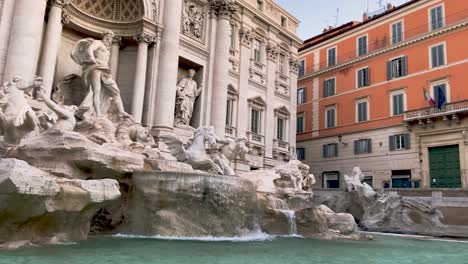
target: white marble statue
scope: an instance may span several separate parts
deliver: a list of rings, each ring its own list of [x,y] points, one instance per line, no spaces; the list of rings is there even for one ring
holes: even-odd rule
[[[52,128],[54,129],[66,131],[73,131],[76,125],[75,113],[78,109],[78,107],[73,105],[71,106],[59,105],[53,101],[45,95],[45,90],[42,85],[36,91],[37,98],[41,100],[58,116],[58,120],[53,124]]]
[[[13,80],[4,83],[0,90],[0,129],[3,133],[5,142],[11,144],[20,144],[21,139],[40,134],[39,133],[39,121],[35,113],[28,102],[29,94],[25,94],[24,89],[19,88],[18,84],[22,79],[16,76]],[[27,87],[28,91],[31,87]]]
[[[215,162],[206,147],[207,143],[213,150],[216,146],[216,136],[213,127],[200,127],[195,131],[193,140],[189,146],[185,146],[182,140],[172,135],[161,135],[160,138],[168,147],[172,155],[177,158],[178,161],[190,164],[195,169],[207,171],[213,171],[221,175],[224,174],[224,170]]]
[[[99,118],[106,115],[112,105],[120,115],[128,115],[124,110],[123,105],[118,86],[111,76],[109,63],[110,55],[110,50],[114,34],[108,30],[103,35],[103,40],[97,40],[90,38],[80,40],[74,47],[71,53],[72,59],[78,64],[82,66],[82,77],[84,85],[88,92],[80,107],[90,109],[98,119]]]
[[[229,138],[221,139],[217,139],[217,143],[222,144],[220,152],[215,154],[214,160],[221,168],[224,172],[223,175],[235,175],[235,172],[230,163],[238,157],[245,161],[245,155],[250,151],[246,144],[248,139],[242,137],[237,139],[227,139]]]
[[[205,18],[204,11],[201,6],[197,3],[191,0],[186,0],[184,6],[182,20],[183,18],[182,27],[182,33],[197,39],[201,39],[203,35],[204,22]]]
[[[202,87],[198,87],[197,83],[193,79],[196,73],[194,69],[190,69],[187,77],[185,77],[178,83],[177,88],[177,93],[175,115],[175,126],[189,126],[192,117],[193,111],[194,106],[196,98],[200,95],[202,91]]]

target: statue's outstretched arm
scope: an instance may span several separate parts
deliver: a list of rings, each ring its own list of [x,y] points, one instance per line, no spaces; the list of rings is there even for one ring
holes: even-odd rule
[[[43,101],[47,106],[59,116],[59,118],[64,119],[68,119],[71,117],[71,113],[64,109],[54,102],[43,93],[42,88],[37,90],[37,97]]]

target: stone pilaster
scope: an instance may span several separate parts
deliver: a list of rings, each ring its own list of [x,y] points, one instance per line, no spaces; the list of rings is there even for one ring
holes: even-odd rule
[[[36,73],[40,52],[43,26],[47,0],[16,0],[12,21],[4,74],[4,80],[9,80],[16,76],[22,76],[25,80],[30,81],[33,79]]]
[[[163,28],[159,27],[156,34],[156,43],[149,48],[148,63],[147,75],[146,82],[145,99],[143,111],[143,117],[142,124],[151,128],[153,124],[153,120],[156,103],[157,82],[159,74],[159,61],[161,46],[161,39],[162,29]]]
[[[231,32],[230,19],[231,15],[236,11],[236,0],[212,0],[211,3],[212,12],[216,15],[218,20],[217,25],[214,63],[212,100],[211,117],[211,124],[213,125],[218,136],[224,136],[225,134],[227,89],[229,76],[229,61],[230,39],[230,30]]]
[[[289,62],[290,64],[290,88],[291,92],[290,97],[290,108],[289,106],[290,115],[289,124],[290,128],[289,139],[290,153],[291,157],[296,157],[296,141],[297,119],[297,88],[298,76],[299,64],[297,58],[291,57]]]
[[[68,0],[51,0],[49,3],[50,9],[49,9],[47,26],[45,34],[44,41],[39,69],[39,75],[43,77],[44,85],[46,90],[46,94],[50,96],[52,89],[55,72],[57,58],[60,47],[63,25],[63,23],[69,23],[69,18],[66,12],[64,12],[64,8],[69,5],[70,1]]]
[[[275,98],[275,93],[276,87],[278,64],[277,66],[279,52],[276,44],[270,43],[269,42],[266,46],[267,63],[266,61],[267,72],[266,77],[267,75],[267,89],[266,102],[273,102]],[[264,115],[266,128],[263,132],[265,137],[265,163],[273,162],[273,147],[276,130],[275,131],[276,123],[276,119],[274,113],[274,108],[273,104],[271,104],[266,106],[266,109]]]
[[[141,33],[133,38],[138,42],[138,50],[136,66],[135,73],[134,88],[133,92],[131,112],[136,122],[141,123],[142,119],[144,100],[146,79],[147,63],[148,53],[148,49],[149,45],[155,42],[155,37],[146,33]]]
[[[251,44],[254,37],[252,33],[249,29],[242,27],[239,32],[240,40],[240,56],[239,75],[240,73],[239,82],[239,105],[238,114],[240,122],[237,124],[238,136],[246,136],[249,130],[249,126],[248,117],[250,116],[249,109],[248,101],[249,91],[249,83],[250,75],[249,71],[251,54]]]
[[[109,62],[111,74],[116,81],[117,79],[119,62],[120,49],[122,42],[122,37],[118,36],[115,36],[112,43],[111,49],[111,53],[110,62]]]
[[[163,21],[165,27],[161,38],[160,63],[161,67],[159,73],[153,124],[153,134],[158,135],[160,131],[173,131],[174,115],[177,80],[178,69],[181,22],[182,5],[183,0],[171,0],[171,4],[165,4],[163,14],[164,14]]]

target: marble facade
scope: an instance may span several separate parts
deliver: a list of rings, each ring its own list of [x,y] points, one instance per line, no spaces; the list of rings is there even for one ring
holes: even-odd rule
[[[164,135],[184,133],[183,128],[179,128],[175,119],[177,85],[193,69],[196,73],[192,78],[202,90],[194,103],[190,123],[190,127],[213,126],[219,137],[246,138],[250,150],[245,161],[237,161],[234,166],[237,171],[271,167],[288,160],[295,151],[297,64],[297,49],[302,44],[296,34],[297,20],[272,0],[97,0],[0,0],[0,79],[2,83],[20,75],[25,80],[33,80],[36,75],[43,77],[45,95],[49,96],[58,83],[73,74],[81,75],[81,68],[69,56],[78,40],[89,37],[100,39],[103,32],[111,30],[115,35],[110,50],[110,71],[120,88],[124,109],[149,130],[156,139]]]

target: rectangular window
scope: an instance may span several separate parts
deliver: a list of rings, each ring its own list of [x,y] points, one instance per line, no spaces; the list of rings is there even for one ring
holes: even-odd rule
[[[302,113],[297,115],[297,121],[296,125],[297,129],[296,128],[296,133],[303,133],[304,131],[304,115]]]
[[[373,187],[373,176],[364,176],[363,183],[365,183],[371,187]]]
[[[404,101],[404,95],[405,94],[402,93],[398,94],[392,95],[392,114],[393,116],[397,116],[403,114],[405,110]]]
[[[363,36],[358,38],[358,56],[362,56],[367,54],[368,52],[368,45],[367,35]]]
[[[261,49],[262,45],[260,40],[256,39],[254,41],[254,60],[257,62],[261,62],[262,59],[261,54]]]
[[[287,21],[286,17],[282,16],[281,17],[281,25],[282,27],[286,27],[287,23]]]
[[[339,157],[338,156],[338,144],[336,143],[332,143],[334,144],[329,144],[323,145],[323,152],[322,154],[323,158]]]
[[[324,172],[322,175],[323,180],[322,181],[322,187],[324,188],[331,189],[335,189],[340,188],[340,173],[338,172]]]
[[[277,118],[277,139],[281,141],[284,141],[285,135],[284,136],[285,128],[285,124],[286,124],[285,120],[281,118]]]
[[[402,77],[407,75],[407,58],[405,55],[404,57],[400,57],[389,61],[387,63],[387,80],[389,80]]]
[[[358,88],[360,88],[365,87],[370,85],[370,81],[369,68],[364,68],[357,71],[357,82]]]
[[[302,148],[300,147],[296,149],[296,153],[298,161],[299,160],[305,160],[305,148]]]
[[[330,78],[332,79],[325,80],[323,84],[323,96],[324,98],[332,96],[336,94],[336,83],[335,78]]]
[[[439,45],[431,47],[430,49],[431,55],[431,67],[434,68],[445,65],[446,64],[445,57],[445,45],[443,44],[439,44]]]
[[[231,25],[230,38],[230,47],[231,49],[235,49],[235,27],[232,23]]]
[[[305,60],[301,60],[300,62],[299,60],[299,66],[298,73],[299,77],[301,77],[305,75]]]
[[[392,188],[412,188],[411,179],[411,170],[392,170]]]
[[[439,87],[440,89],[444,95],[445,98],[444,103],[446,103],[448,102],[447,89],[447,85],[445,83],[441,83],[443,84],[440,84],[432,86],[433,97],[437,105],[439,101]]]
[[[354,152],[355,154],[359,154],[372,153],[372,143],[371,139],[361,139],[363,140],[358,140],[354,141]]]
[[[363,122],[368,121],[368,103],[367,101],[357,102],[357,122]]]
[[[232,126],[233,124],[233,113],[234,101],[232,99],[228,99],[227,101],[226,116],[226,125],[228,126]]]
[[[302,104],[306,103],[306,92],[305,88],[300,88],[299,90],[298,88],[297,95],[297,104]]]
[[[392,44],[395,44],[401,42],[403,39],[403,24],[401,21],[391,25],[391,32],[392,40]]]
[[[336,113],[336,109],[334,108],[330,108],[326,110],[326,128],[334,128],[336,125],[336,119],[335,121]]]
[[[430,20],[431,30],[436,30],[443,27],[444,26],[443,7],[441,6],[440,6],[430,9]]]
[[[282,75],[285,75],[286,73],[286,56],[284,54],[280,54],[279,59],[279,70]]]
[[[336,65],[336,47],[328,49],[327,55],[328,61],[327,59],[328,63],[328,67],[330,67]]]
[[[260,111],[255,109],[252,109],[251,112],[251,132],[256,134],[260,134]]]
[[[389,146],[391,151],[397,150],[401,150],[410,149],[410,134],[397,134],[399,135],[394,135],[389,137]]]

